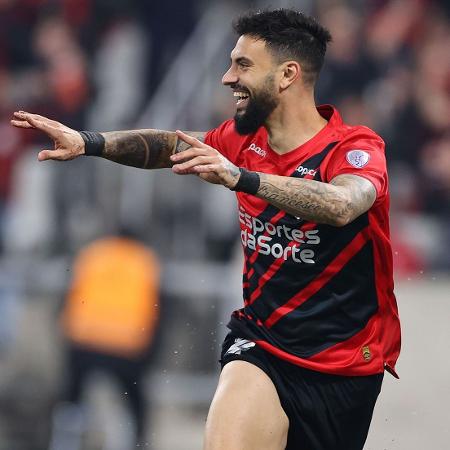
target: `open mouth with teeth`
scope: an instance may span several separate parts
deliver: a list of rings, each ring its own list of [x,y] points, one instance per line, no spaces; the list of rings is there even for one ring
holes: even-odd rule
[[[248,102],[249,96],[249,94],[245,92],[241,91],[235,91],[233,94],[236,99],[236,104],[238,108],[241,108],[246,106]]]

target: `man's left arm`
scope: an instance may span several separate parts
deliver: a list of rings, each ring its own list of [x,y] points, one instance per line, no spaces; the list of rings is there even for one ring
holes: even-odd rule
[[[362,177],[351,174],[338,175],[329,183],[306,179],[301,179],[260,173],[260,185],[256,196],[293,215],[309,221],[340,227],[349,223],[368,210],[376,200],[376,191],[374,185],[368,180]]]

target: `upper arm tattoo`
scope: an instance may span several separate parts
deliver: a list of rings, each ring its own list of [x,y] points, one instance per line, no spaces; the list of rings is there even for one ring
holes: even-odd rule
[[[189,145],[178,139],[176,133],[168,131],[149,129],[139,130],[117,131],[102,133],[105,138],[105,147],[103,151],[102,157],[121,164],[146,169],[150,169],[167,168],[173,165],[170,159],[171,154],[188,149]],[[199,139],[204,139],[205,133],[199,132],[187,132]]]
[[[375,189],[371,182],[361,177],[353,175],[341,175],[332,180],[331,184],[311,180],[265,174],[260,174],[260,186],[257,196],[293,215],[310,221],[337,226],[343,226],[352,221],[370,208],[375,200],[376,194]]]
[[[376,200],[376,190],[373,184],[365,178],[351,174],[343,174],[345,175],[340,175],[331,180],[330,184],[347,188],[349,211],[350,214],[349,221],[350,222],[362,214],[369,210]]]

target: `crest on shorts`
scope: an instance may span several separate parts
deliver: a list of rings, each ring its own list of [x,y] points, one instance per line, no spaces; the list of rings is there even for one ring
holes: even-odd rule
[[[369,153],[362,150],[352,150],[348,152],[347,151],[346,157],[347,161],[354,167],[360,169],[364,167],[369,161],[370,159],[370,155]]]
[[[231,345],[225,354],[236,354],[240,355],[242,352],[247,350],[257,345],[253,342],[246,339],[240,338],[236,338],[234,344]]]

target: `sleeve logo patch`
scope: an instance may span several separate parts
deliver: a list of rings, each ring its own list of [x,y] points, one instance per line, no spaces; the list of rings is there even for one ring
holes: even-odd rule
[[[346,157],[347,161],[353,166],[356,168],[360,169],[367,165],[370,159],[370,154],[364,151],[360,150],[354,150],[347,152]]]

